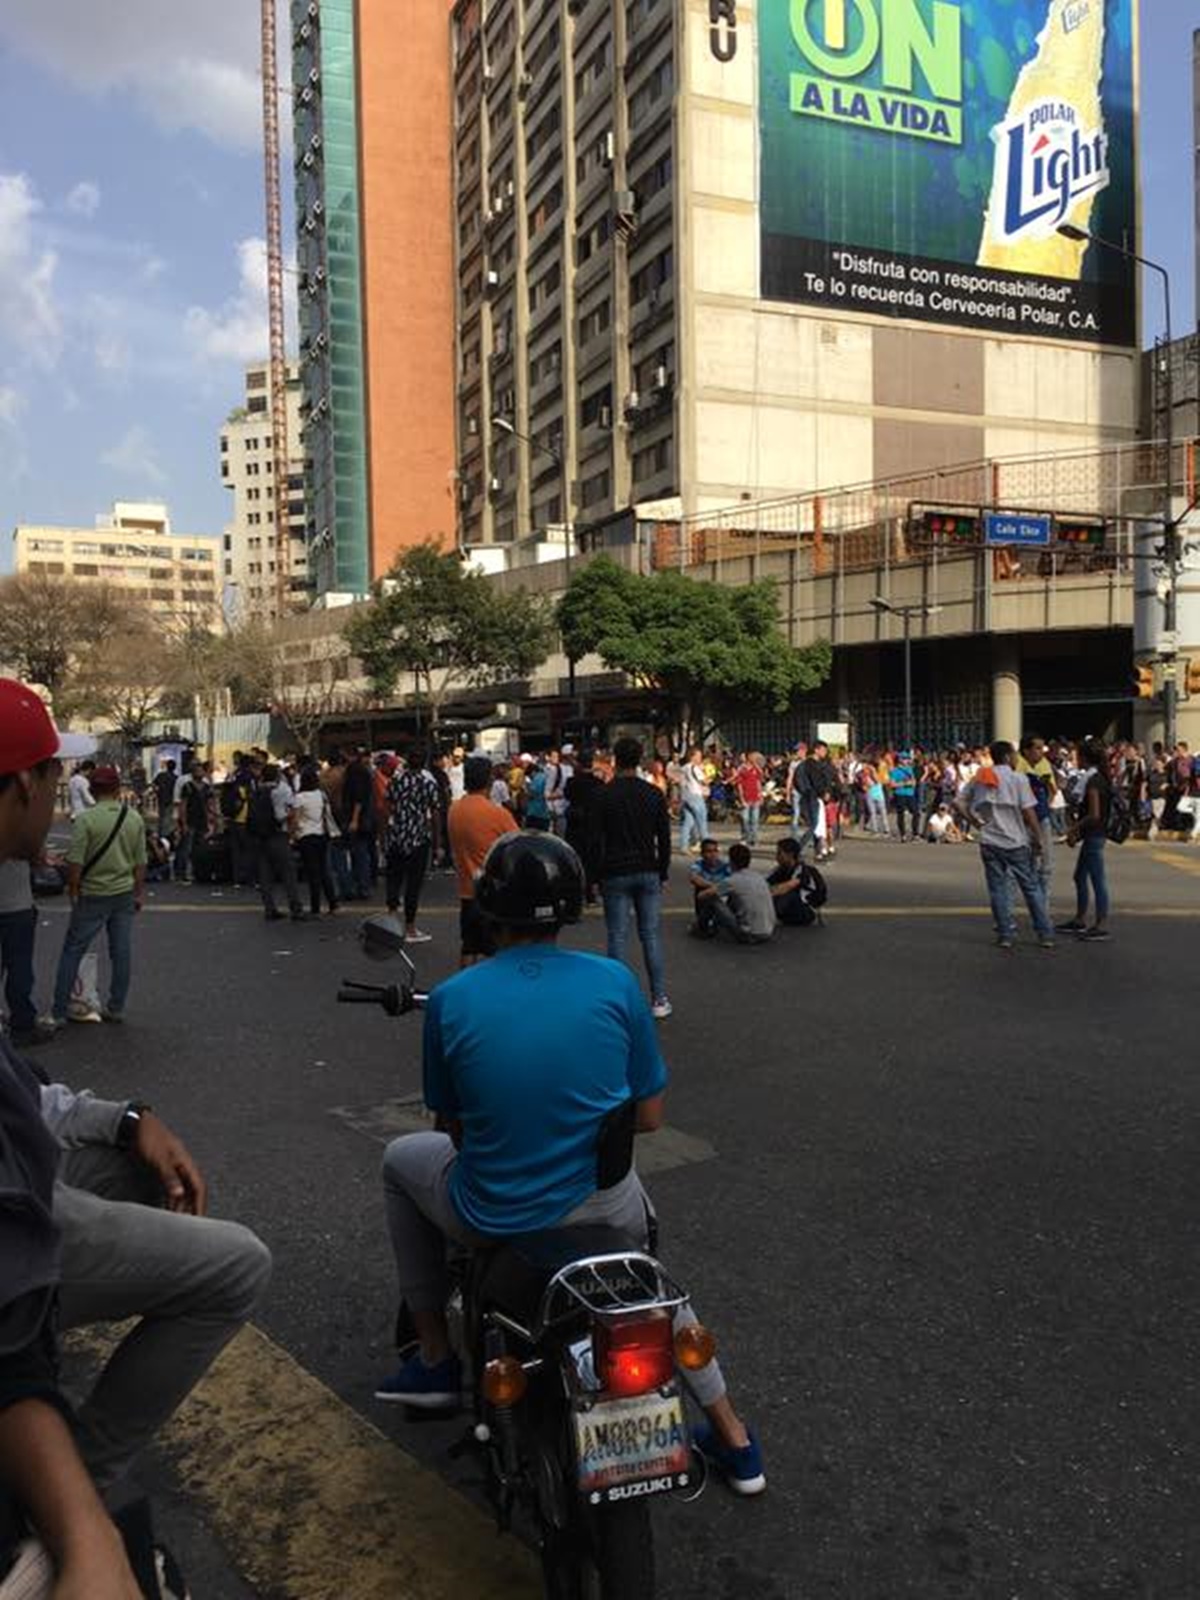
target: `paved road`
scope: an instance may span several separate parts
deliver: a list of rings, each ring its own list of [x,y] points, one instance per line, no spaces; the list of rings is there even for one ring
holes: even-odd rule
[[[681,868],[666,928],[674,1018],[663,1028],[673,1072],[668,1114],[675,1135],[653,1159],[665,1254],[719,1332],[736,1395],[763,1433],[772,1487],[750,1505],[711,1489],[698,1504],[659,1507],[664,1600],[1008,1600],[1193,1600],[1200,1590],[1198,1382],[1200,1163],[1194,1003],[1200,935],[1200,851],[1132,845],[1110,852],[1116,907],[1109,946],[993,949],[974,849],[849,842],[832,868],[829,924],[751,951],[688,941]],[[372,1379],[388,1366],[393,1300],[377,1177],[381,1143],[420,1088],[415,1026],[332,1003],[338,976],[363,972],[349,917],[311,926],[265,925],[245,894],[162,889],[137,930],[134,990],[125,1027],[75,1027],[41,1059],[73,1085],[145,1096],[176,1122],[213,1176],[216,1207],[252,1223],[274,1247],[277,1276],[257,1330],[238,1344],[161,1456],[144,1469],[191,1567],[198,1600],[528,1595],[527,1568],[445,1484],[477,1501],[478,1469],[447,1454],[461,1430],[442,1423],[413,1426],[372,1404]],[[434,883],[422,975],[434,981],[453,966],[451,879]],[[38,966],[48,973],[63,923],[48,911]],[[599,949],[603,926],[591,917],[570,940]]]

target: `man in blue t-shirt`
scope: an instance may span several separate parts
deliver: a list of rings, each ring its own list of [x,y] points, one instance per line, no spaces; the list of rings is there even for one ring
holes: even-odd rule
[[[917,842],[919,829],[916,776],[912,753],[903,750],[891,768],[890,781],[895,809],[900,842]]]
[[[597,1189],[599,1132],[608,1114],[632,1100],[639,1133],[661,1126],[667,1074],[651,1013],[630,970],[621,962],[556,947],[557,931],[582,914],[583,872],[575,852],[551,834],[508,834],[492,846],[476,884],[476,904],[494,928],[498,954],[490,961],[462,971],[436,988],[427,1005],[424,1041],[424,1094],[439,1131],[401,1136],[387,1147],[383,1170],[387,1219],[403,1299],[412,1317],[421,1348],[375,1390],[377,1398],[432,1410],[458,1403],[463,1379],[446,1327],[446,1237],[471,1245],[560,1226],[606,1224],[645,1244],[649,1202],[633,1167],[609,1188]],[[765,1485],[759,1449],[732,1408],[716,1361],[687,1378],[712,1425],[696,1441],[741,1493],[756,1493]],[[563,1054],[563,1039],[587,1040],[587,1047]]]

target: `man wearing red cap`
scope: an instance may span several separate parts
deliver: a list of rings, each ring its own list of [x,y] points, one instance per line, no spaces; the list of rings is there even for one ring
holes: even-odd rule
[[[205,1181],[183,1144],[149,1107],[136,1101],[106,1101],[45,1082],[0,1038],[0,1534],[12,1524],[5,1514],[16,1506],[39,1533],[58,1573],[55,1595],[101,1600],[136,1600],[140,1594],[99,1496],[119,1480],[138,1451],[178,1406],[227,1342],[251,1315],[269,1279],[270,1255],[254,1235],[236,1224],[207,1218]],[[0,678],[0,861],[37,859],[52,820],[62,756],[84,756],[91,741],[59,735],[41,699],[24,684]],[[57,1387],[53,1327],[137,1319],[106,1364],[71,1425]]]

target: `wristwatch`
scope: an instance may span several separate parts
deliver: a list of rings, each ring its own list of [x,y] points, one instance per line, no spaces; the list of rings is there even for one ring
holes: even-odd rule
[[[131,1100],[122,1114],[117,1126],[115,1144],[118,1149],[125,1150],[131,1149],[136,1139],[142,1115],[153,1108],[147,1103]]]

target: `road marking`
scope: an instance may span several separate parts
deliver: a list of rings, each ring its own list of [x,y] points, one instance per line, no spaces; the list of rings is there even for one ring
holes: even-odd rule
[[[865,917],[884,919],[991,917],[989,907],[977,905],[838,905],[825,908],[826,921]],[[232,904],[228,906],[174,904],[146,906],[144,915],[184,914],[245,915],[263,916],[260,907]],[[1121,907],[1121,916],[1148,919],[1200,919],[1200,907]],[[354,916],[321,919],[320,925],[327,930],[339,927],[353,929],[355,918],[383,913],[385,906],[357,906]],[[421,907],[421,919],[458,917],[459,909],[456,905]],[[662,916],[670,919],[695,917],[691,905],[670,905],[662,908]],[[1162,857],[1164,861],[1200,876],[1200,860],[1181,862],[1173,857]],[[602,922],[598,916],[588,916],[583,924]],[[54,907],[55,912],[64,911],[63,907]],[[317,919],[305,919],[315,925]],[[43,906],[43,912],[53,909]]]
[[[399,1135],[433,1130],[434,1118],[419,1095],[389,1099],[379,1104],[361,1107],[345,1106],[331,1108],[330,1113],[358,1132],[383,1145]],[[653,1133],[638,1135],[636,1168],[643,1177],[715,1159],[717,1152],[709,1142],[668,1125]]]
[[[1156,850],[1153,854],[1152,859],[1161,864],[1178,869],[1194,875],[1200,875],[1200,858],[1169,854],[1163,851]]]
[[[198,1502],[249,1584],[278,1600],[492,1600],[534,1600],[542,1593],[531,1552],[514,1538],[499,1538],[493,1520],[393,1443],[258,1329],[250,1326],[238,1335],[163,1431],[162,1439],[188,1492]],[[99,1352],[106,1348],[97,1336],[83,1335],[84,1348]]]

